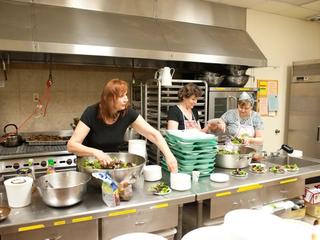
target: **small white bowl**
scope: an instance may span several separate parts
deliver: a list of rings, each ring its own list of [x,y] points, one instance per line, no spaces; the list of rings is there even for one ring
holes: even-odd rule
[[[213,173],[210,175],[210,179],[214,182],[215,182],[221,183],[229,181],[230,178],[229,175],[222,173]]]
[[[144,166],[143,170],[144,178],[145,181],[157,181],[161,180],[162,176],[161,166],[157,165],[146,165],[148,166]]]

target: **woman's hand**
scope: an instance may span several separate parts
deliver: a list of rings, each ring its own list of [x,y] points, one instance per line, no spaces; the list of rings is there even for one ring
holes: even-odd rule
[[[178,168],[177,161],[173,155],[170,159],[166,159],[166,161],[168,168],[171,173],[176,173],[178,172]]]
[[[226,125],[224,121],[221,119],[213,119],[208,121],[208,129],[209,127],[210,131],[215,132],[225,132]]]
[[[112,159],[109,156],[109,155],[104,152],[100,150],[96,150],[94,153],[94,157],[97,158],[102,166],[107,166],[111,161],[112,163]]]

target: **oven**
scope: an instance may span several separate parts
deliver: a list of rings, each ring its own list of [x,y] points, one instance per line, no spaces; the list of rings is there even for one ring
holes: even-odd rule
[[[208,101],[208,119],[218,118],[222,116],[226,111],[237,108],[237,100],[242,92],[249,92],[254,98],[256,103],[257,98],[257,93],[258,89],[256,88],[238,88],[216,87],[211,87],[209,88]],[[254,111],[256,108],[256,104],[254,106]]]

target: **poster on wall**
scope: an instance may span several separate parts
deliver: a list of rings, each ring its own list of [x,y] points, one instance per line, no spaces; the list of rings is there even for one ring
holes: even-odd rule
[[[258,104],[257,109],[261,116],[276,116],[277,113],[279,108],[278,99],[278,80],[258,80]]]

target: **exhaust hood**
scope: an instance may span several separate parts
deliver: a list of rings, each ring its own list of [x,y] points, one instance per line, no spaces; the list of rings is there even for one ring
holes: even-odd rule
[[[15,51],[43,53],[51,53],[114,57],[176,61],[223,64],[244,65],[255,67],[266,66],[267,60],[254,42],[244,30],[162,19],[153,17],[146,17],[114,13],[53,6],[23,2],[6,1],[0,0],[0,51]]]

